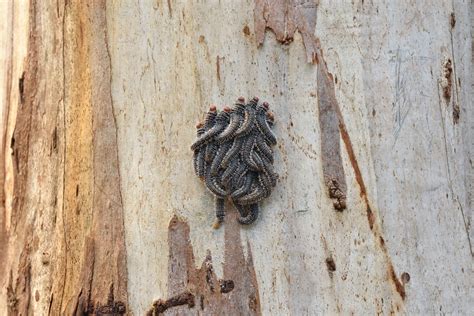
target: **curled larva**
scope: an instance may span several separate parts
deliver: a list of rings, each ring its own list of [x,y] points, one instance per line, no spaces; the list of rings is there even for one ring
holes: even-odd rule
[[[209,169],[208,169],[205,176],[205,182],[208,189],[214,194],[218,197],[223,198],[227,195],[227,193],[225,189],[220,186],[217,176],[212,176]]]
[[[259,184],[255,185],[254,189],[248,194],[239,199],[237,199],[237,203],[243,205],[247,205],[260,202],[265,196],[266,192]]]
[[[232,200],[236,201],[237,200],[242,197],[248,194],[249,194],[251,188],[255,178],[255,174],[251,172],[243,179],[245,179],[244,183],[236,190],[232,192],[231,196]]]
[[[238,219],[238,223],[245,225],[249,225],[253,223],[258,217],[259,213],[259,207],[257,203],[244,207],[246,206],[241,205],[237,206],[236,204],[236,208],[238,209],[240,216]]]

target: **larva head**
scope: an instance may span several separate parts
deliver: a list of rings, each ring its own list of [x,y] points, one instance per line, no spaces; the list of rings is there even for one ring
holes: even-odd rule
[[[245,103],[245,98],[242,96],[241,95],[238,99],[238,102],[241,103]]]
[[[260,101],[258,100],[260,99],[256,96],[254,96],[252,100],[256,102]]]
[[[209,107],[209,111],[211,112],[215,112],[217,108],[216,109],[216,105],[212,105]]]
[[[273,112],[267,112],[267,118],[272,122],[274,122],[275,117],[274,116]]]
[[[196,129],[202,128],[203,127],[203,123],[202,122],[198,122],[196,125]]]
[[[268,111],[269,107],[269,103],[267,102],[263,102],[263,104],[262,104],[264,108],[266,108]]]
[[[231,111],[231,108],[228,106],[224,106],[223,110],[228,113],[232,112]]]

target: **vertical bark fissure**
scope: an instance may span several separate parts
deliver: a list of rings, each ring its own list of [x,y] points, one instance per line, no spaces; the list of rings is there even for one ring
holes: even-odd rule
[[[66,176],[67,144],[67,135],[66,131],[67,127],[66,122],[66,78],[65,55],[65,27],[67,12],[67,1],[63,1],[62,30],[62,73],[63,95],[62,101],[63,129],[62,131],[63,135],[63,150],[62,173],[62,196],[63,200],[61,203],[61,212],[62,230],[63,243],[65,248],[64,257],[63,280],[62,285],[59,290],[61,293],[59,303],[59,309],[61,312],[65,293],[65,289],[68,263],[68,242],[66,233],[65,210],[65,204],[64,199],[66,195]]]

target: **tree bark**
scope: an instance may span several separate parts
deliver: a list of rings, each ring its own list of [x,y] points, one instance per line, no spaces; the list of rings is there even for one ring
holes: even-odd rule
[[[0,2],[0,12],[4,18],[0,34],[0,99],[1,189],[0,222],[0,315],[132,314],[255,315],[373,314],[472,313],[473,262],[474,124],[472,65],[472,5],[465,1],[437,1],[423,2],[258,0],[252,1],[22,1]],[[275,167],[280,177],[272,195],[261,204],[260,218],[248,227],[238,224],[234,208],[226,202],[227,215],[223,227],[214,230],[214,198],[193,174],[191,144],[195,137],[195,122],[202,119],[209,104],[230,104],[240,95],[268,100],[276,117],[275,130],[279,143],[275,151]]]

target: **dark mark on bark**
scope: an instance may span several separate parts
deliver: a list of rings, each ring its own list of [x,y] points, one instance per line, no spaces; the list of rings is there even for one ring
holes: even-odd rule
[[[381,236],[379,236],[379,240],[381,247],[385,247],[385,241],[383,237]]]
[[[327,185],[329,192],[329,197],[336,200],[333,203],[334,208],[338,211],[343,211],[346,207],[346,197],[340,186],[338,182],[335,178],[331,178],[327,184]]]
[[[20,103],[23,104],[24,102],[24,86],[25,72],[23,72],[19,80],[19,87]]]
[[[231,280],[219,280],[220,288],[221,293],[227,293],[231,292],[234,288],[234,282]]]
[[[246,36],[249,36],[250,34],[250,30],[248,26],[249,25],[245,25],[242,31]]]
[[[220,64],[221,60],[223,60],[226,58],[224,57],[219,57],[219,55],[217,55],[216,58],[216,75],[219,82],[221,79],[221,73],[220,75],[221,69]]]
[[[453,122],[454,124],[458,124],[459,123],[460,115],[460,108],[458,104],[459,103],[454,102],[453,107]]]
[[[331,257],[329,257],[325,260],[327,268],[329,272],[333,272],[336,271],[336,265],[334,259]]]
[[[390,266],[389,269],[389,273],[391,278],[395,285],[396,290],[404,301],[405,297],[406,299],[406,294],[404,286],[397,277],[393,268],[393,266]]]
[[[455,14],[453,11],[450,15],[450,22],[451,28],[454,28],[456,23],[456,19]]]
[[[370,229],[373,230],[375,219],[374,215],[370,207],[371,206],[367,206],[366,212]]]
[[[183,305],[187,305],[189,309],[195,307],[194,295],[187,291],[187,292],[182,293],[172,297],[167,300],[163,301],[164,300],[158,300],[153,303],[153,308],[147,312],[146,316],[157,316],[165,311],[170,308]]]
[[[56,151],[57,151],[58,138],[57,131],[57,127],[54,127],[54,129],[52,135],[52,147],[51,154],[53,150]]]
[[[443,77],[442,82],[443,92],[443,96],[449,104],[450,98],[451,100],[452,80],[452,74],[453,70],[452,63],[451,59],[448,58],[444,63],[443,68]]]
[[[401,276],[402,283],[405,284],[409,282],[411,277],[410,278],[410,274],[406,272],[403,272]]]
[[[167,2],[169,13],[169,17],[172,18],[172,11],[171,0],[167,0]]]

